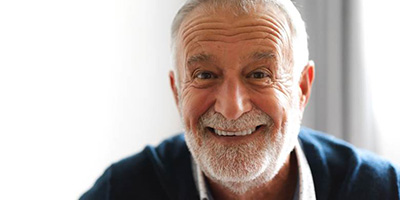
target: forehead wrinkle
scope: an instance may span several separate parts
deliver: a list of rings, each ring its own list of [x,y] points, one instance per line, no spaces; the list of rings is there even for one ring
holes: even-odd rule
[[[259,23],[266,25],[264,26],[268,26],[265,24],[272,25],[269,28],[275,31],[278,38],[279,37],[283,37],[282,32],[283,31],[285,31],[284,27],[276,20],[271,17],[263,16],[256,20],[261,22]]]
[[[193,26],[188,26],[184,27],[184,32],[185,32],[181,41],[187,46],[192,44],[194,39],[195,42],[204,41],[216,41],[225,39],[224,37],[230,37],[240,35],[250,35],[247,33],[258,33],[253,31],[244,31],[254,26],[261,36],[258,38],[268,39],[268,37],[272,37],[274,39],[272,41],[281,45],[283,44],[283,40],[287,41],[287,37],[284,37],[283,31],[285,30],[281,23],[277,20],[272,17],[268,16],[257,16],[258,18],[255,22],[250,20],[243,20],[236,22],[232,25],[218,21],[216,22],[207,23],[207,19],[206,21],[205,18],[192,20],[192,24],[196,20],[202,24],[197,25]],[[242,38],[239,36],[235,39],[240,40],[248,40],[257,39],[254,35],[249,38]],[[200,34],[203,32],[210,32],[215,34],[213,35],[209,34],[207,38],[204,38],[204,34]],[[208,17],[208,19],[216,20],[215,17]],[[210,36],[219,36],[215,38],[210,38]],[[232,42],[236,42],[235,40]]]
[[[198,47],[201,51],[205,52],[203,48],[203,42],[210,42],[233,43],[242,41],[259,40],[258,45],[265,47],[270,47],[276,51],[275,60],[277,61],[283,58],[287,52],[282,52],[287,49],[285,43],[290,42],[289,37],[290,37],[285,19],[276,13],[269,14],[264,12],[260,14],[257,13],[246,15],[247,18],[242,18],[244,15],[232,18],[226,17],[226,15],[219,15],[205,16],[201,16],[197,17],[193,14],[181,27],[179,33],[179,39],[184,51],[185,59],[189,56],[191,52],[199,52]],[[252,28],[256,28],[252,31],[246,31]]]
[[[179,34],[184,38],[199,30],[213,30],[215,31],[220,30],[231,31],[241,31],[237,29],[246,27],[250,27],[261,26],[269,27],[275,29],[279,33],[279,29],[287,31],[283,23],[285,20],[280,19],[279,15],[272,11],[268,11],[277,16],[271,16],[271,14],[264,10],[263,14],[257,14],[259,13],[238,16],[231,18],[223,16],[214,16],[219,13],[216,13],[211,15],[204,16],[204,12],[203,15],[195,18],[190,19],[185,23],[183,25]],[[240,20],[241,17],[246,17],[248,19]],[[282,37],[284,35],[278,34]],[[239,18],[239,20],[236,19]],[[230,22],[233,21],[233,23]]]
[[[242,30],[241,32],[235,31],[238,32],[234,34],[214,33],[213,35],[199,34],[202,32],[208,33],[208,30],[200,30],[196,31],[197,33],[198,34],[194,34],[185,38],[183,42],[184,46],[190,46],[194,43],[206,41],[217,41],[225,43],[234,43],[242,40],[242,41],[258,39],[265,39],[270,40],[275,43],[282,46],[283,42],[278,31],[270,27],[264,26],[259,26],[258,25],[257,30],[248,31],[244,31]]]
[[[246,33],[242,33],[235,35],[220,35],[222,34],[217,35],[213,35],[205,37],[204,36],[200,37],[194,37],[189,41],[184,41],[187,47],[193,46],[193,44],[200,42],[211,42],[232,43],[236,43],[242,41],[257,40],[268,40],[278,45],[280,45],[282,42],[279,37],[273,34],[275,33],[257,32],[250,32]]]
[[[249,15],[248,18],[250,18],[245,20],[235,21],[236,22],[232,23],[232,26],[240,27],[255,26],[264,26],[271,25],[277,29],[281,28],[283,27],[282,23],[278,22],[281,21],[275,18],[270,15],[266,14],[267,15]]]
[[[285,27],[277,20],[271,19],[271,20],[267,18],[261,17],[260,21],[261,20],[264,20],[270,22],[271,24],[275,24],[271,27],[269,28],[273,29],[276,33],[276,37],[279,38],[283,42],[282,40],[286,40],[287,43],[288,41],[289,33]]]
[[[270,50],[266,51],[271,53],[271,57],[274,57],[276,61],[277,57],[277,56],[281,55],[280,48],[278,44],[277,38],[273,39],[268,37],[259,38],[261,37],[251,37],[253,38],[249,38],[241,40],[242,41],[259,40],[263,40],[262,42],[264,42],[267,40],[274,44],[273,46],[269,45],[268,46],[273,49],[275,49],[276,53],[272,53],[274,52],[274,50]],[[218,40],[200,40],[198,41],[193,41],[189,44],[184,47],[186,53],[185,55],[186,59],[190,53],[194,51],[196,50],[194,49],[200,48],[203,53],[205,52],[202,45],[201,46],[201,42],[214,42],[231,43],[235,43],[233,42],[225,42]],[[262,48],[264,48],[267,46],[264,44],[260,44],[262,43],[260,42],[256,43]],[[252,53],[254,54],[250,54],[250,56],[251,56],[256,53]]]
[[[227,32],[227,31],[240,32],[244,29],[249,28],[256,27],[254,28],[259,28],[263,27],[273,29],[277,32],[279,32],[279,29],[283,29],[283,26],[271,17],[269,16],[255,16],[258,18],[254,18],[243,20],[237,21],[233,23],[219,21],[212,17],[208,17],[208,19],[204,18],[199,19],[195,24],[188,24],[184,26],[181,32],[182,37],[185,38],[192,34],[202,30],[210,30],[217,31],[219,30]]]
[[[205,35],[210,36],[214,35],[217,36],[217,35],[221,36],[232,37],[237,36],[243,34],[251,34],[258,33],[262,34],[267,33],[275,37],[280,37],[281,35],[278,30],[273,27],[264,26],[260,25],[253,25],[251,26],[244,26],[235,28],[227,29],[219,28],[211,27],[213,28],[196,29],[183,36],[182,40],[186,43],[190,43],[190,41],[197,37],[205,37]]]
[[[188,54],[200,46],[201,47],[202,45],[198,43],[207,42],[218,42],[228,44],[233,44],[237,42],[238,41],[224,41],[212,39],[207,39],[209,40],[202,40],[194,41],[189,45],[186,45],[189,47],[185,47],[185,49],[187,53]],[[241,39],[240,41],[244,41],[259,40],[263,40],[262,42],[264,42],[267,40],[271,42],[272,42],[273,45],[269,45],[266,47],[270,47],[274,49],[278,49],[280,48],[276,45],[278,44],[276,40],[271,38],[252,37],[252,38]],[[259,45],[265,47],[267,46],[265,44],[261,44],[261,42],[259,42],[258,43]],[[193,44],[194,43],[198,45],[190,45]]]
[[[202,25],[207,24],[211,24],[210,22],[211,20],[212,24],[218,24],[222,26],[227,26],[227,25],[224,21],[214,17],[205,17],[201,16],[190,20],[189,21],[182,24],[182,27],[179,32],[180,32],[181,35],[186,35],[186,32],[194,28],[202,28]]]
[[[275,61],[277,61],[277,58],[282,56],[280,51],[278,51],[279,47],[274,47],[270,49],[272,50],[263,50],[255,51],[255,52],[248,55],[247,58],[257,58],[260,60],[264,58],[269,58]],[[205,53],[205,52],[201,44],[197,42],[214,42],[214,39],[213,41],[207,40],[203,40],[205,41],[201,41],[195,42],[199,44],[195,45],[194,45],[189,48],[186,48],[187,51],[186,52],[185,57],[188,58],[190,54],[190,52],[195,51],[195,49],[199,48],[201,49],[201,53],[198,54],[204,54],[209,55],[212,60],[213,56]],[[261,49],[265,48],[265,45],[259,44],[259,48]],[[266,40],[270,40],[272,42],[276,42],[269,38],[266,38]],[[275,51],[271,49],[273,49],[278,49]],[[241,59],[246,58],[246,56],[245,56]],[[252,39],[247,39],[250,40],[254,40]],[[258,39],[260,38],[256,38],[254,39]]]
[[[280,21],[275,19],[272,16],[268,15],[247,15],[248,19],[236,20],[238,19],[232,20],[224,20],[223,18],[219,17],[212,16],[202,17],[198,17],[187,22],[182,25],[183,28],[181,30],[182,34],[185,34],[189,29],[197,27],[198,28],[205,24],[207,25],[217,24],[226,29],[231,28],[251,27],[252,26],[265,26],[271,24],[275,27],[283,27],[282,23],[278,22]],[[227,21],[234,21],[233,23],[229,22]]]
[[[235,43],[238,41],[245,41],[258,40],[257,44],[263,47],[269,47],[274,49],[277,51],[278,55],[282,55],[280,51],[282,42],[280,38],[271,34],[267,34],[263,32],[256,35],[248,36],[247,34],[246,38],[236,38],[236,40],[228,41],[224,41],[222,37],[218,38],[215,37],[211,39],[209,38],[197,40],[192,40],[184,46],[184,52],[186,52],[186,56],[196,49],[196,48],[201,47],[202,51],[205,51],[202,47],[201,43],[206,42],[217,42],[230,44]],[[266,42],[271,42],[270,44],[266,44]]]

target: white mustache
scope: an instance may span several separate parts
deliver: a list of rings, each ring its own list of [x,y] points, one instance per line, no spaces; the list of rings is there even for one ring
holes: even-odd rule
[[[210,127],[215,129],[224,130],[233,130],[237,131],[244,130],[262,125],[265,125],[270,128],[273,124],[272,118],[258,108],[254,108],[250,111],[244,114],[235,120],[230,120],[226,119],[223,115],[219,113],[214,111],[212,107],[208,111],[201,116],[199,122],[200,128]]]

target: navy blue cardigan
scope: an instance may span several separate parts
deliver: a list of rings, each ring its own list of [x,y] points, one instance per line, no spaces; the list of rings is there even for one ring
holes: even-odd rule
[[[389,162],[369,152],[357,149],[346,142],[310,129],[302,127],[299,136],[300,143],[309,163],[313,177],[317,199],[360,200],[376,199],[383,200],[395,200],[400,198],[400,169]],[[166,140],[156,147],[147,146],[143,151],[110,166],[96,182],[93,187],[82,196],[80,200],[104,200],[149,199],[153,200],[162,199],[182,199],[186,200],[199,199],[193,178],[190,157],[183,135],[181,134]]]

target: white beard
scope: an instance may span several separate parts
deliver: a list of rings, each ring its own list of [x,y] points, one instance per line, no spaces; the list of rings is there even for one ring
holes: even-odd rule
[[[242,194],[273,179],[282,167],[297,142],[297,137],[300,127],[300,119],[298,106],[289,111],[287,120],[281,129],[274,132],[274,125],[272,119],[262,111],[256,108],[251,111],[246,113],[236,120],[227,120],[220,114],[215,112],[212,108],[202,115],[199,121],[197,133],[194,133],[190,130],[186,130],[185,136],[188,147],[194,159],[206,176],[216,182],[224,186],[236,194]],[[224,145],[215,140],[206,129],[207,126],[238,129],[251,127],[260,124],[266,124],[265,131],[257,134],[263,134],[263,140],[255,140],[250,142],[228,145]],[[292,105],[299,105],[298,101],[294,100]]]

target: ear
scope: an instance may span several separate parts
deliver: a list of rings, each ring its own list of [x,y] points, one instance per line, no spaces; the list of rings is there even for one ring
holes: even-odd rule
[[[170,86],[172,90],[176,105],[178,108],[179,110],[179,104],[178,93],[178,89],[176,85],[176,80],[175,80],[176,78],[174,73],[172,70],[169,72]]]
[[[301,75],[299,85],[301,90],[300,93],[300,108],[303,112],[308,102],[311,92],[312,86],[314,79],[314,62],[310,60],[304,68]]]

